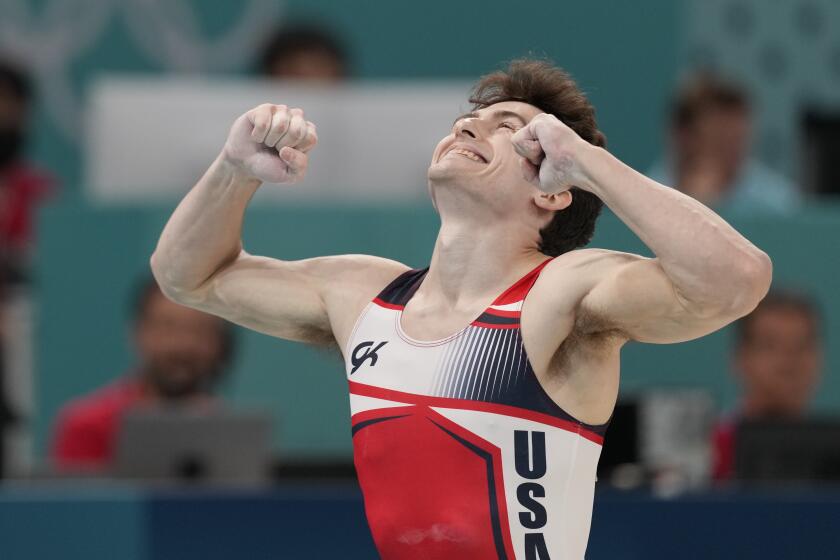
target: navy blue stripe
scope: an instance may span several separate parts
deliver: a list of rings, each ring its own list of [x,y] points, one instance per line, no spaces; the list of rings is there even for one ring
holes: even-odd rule
[[[371,425],[388,420],[390,420],[405,417],[410,415],[407,414],[402,415],[383,417],[375,418],[359,422],[352,426],[351,432],[353,437],[359,431],[364,428]]]
[[[581,426],[588,431],[604,437],[610,421],[598,425],[592,425],[581,422],[561,408],[547,393],[537,378],[523,345],[520,328],[504,329],[471,325],[457,341],[450,344],[440,368],[441,379],[433,396],[479,401],[511,406],[546,414]]]
[[[485,312],[480,315],[476,321],[490,324],[507,325],[520,324],[520,319],[516,317],[505,317],[496,315],[489,313]]]
[[[492,457],[490,453],[484,450],[459,436],[436,422],[430,419],[433,424],[448,434],[454,439],[485,460],[487,469],[488,491],[490,502],[491,525],[493,529],[494,540],[499,560],[507,560],[502,534],[495,487],[495,477],[492,462]]]
[[[428,271],[428,267],[423,269],[412,269],[400,275],[384,288],[377,297],[387,303],[398,305],[405,305],[414,294],[419,287],[423,279]]]

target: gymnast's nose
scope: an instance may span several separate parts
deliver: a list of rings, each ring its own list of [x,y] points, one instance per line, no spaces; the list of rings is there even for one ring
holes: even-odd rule
[[[478,138],[478,126],[476,122],[477,119],[471,118],[464,118],[459,120],[454,131],[456,136],[467,137],[474,139]]]

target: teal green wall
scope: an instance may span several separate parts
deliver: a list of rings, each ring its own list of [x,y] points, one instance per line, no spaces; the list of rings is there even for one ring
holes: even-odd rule
[[[480,3],[431,0],[420,2],[316,0],[292,0],[282,2],[278,21],[319,19],[341,33],[353,55],[355,76],[361,79],[410,79],[473,78],[497,68],[502,61],[531,53],[548,56],[575,75],[596,105],[600,124],[608,136],[612,150],[635,167],[646,168],[659,151],[663,110],[678,69],[678,48],[683,0],[651,0],[644,2],[582,2],[562,0],[516,4],[500,0],[485,0]],[[124,21],[136,12],[126,3],[117,1],[104,29],[85,50],[56,71],[66,75],[72,111],[78,111],[79,129],[66,134],[59,130],[41,106],[36,114],[32,147],[35,158],[63,179],[66,197],[78,197],[83,174],[80,144],[82,139],[81,114],[86,94],[98,77],[120,72],[158,76],[166,72],[133,38]],[[224,34],[244,11],[243,2],[224,0],[201,2],[195,0],[186,2],[196,12],[201,36],[213,38]],[[252,70],[253,55],[245,54],[240,64],[223,71],[229,74],[248,75]],[[218,74],[222,69],[196,67],[195,72]],[[33,20],[40,21],[37,8]]]
[[[41,247],[37,283],[40,306],[36,343],[38,371],[36,433],[42,447],[58,406],[71,397],[90,390],[122,373],[132,362],[126,331],[127,295],[137,276],[148,272],[147,261],[170,209],[95,210],[68,205],[47,209],[41,219]],[[225,390],[235,403],[262,407],[277,415],[276,444],[289,455],[322,457],[349,454],[350,444],[346,387],[341,364],[337,357],[254,333],[241,331],[238,357]],[[367,253],[387,256],[417,267],[427,264],[438,225],[437,217],[429,206],[368,208],[254,208],[248,212],[244,237],[249,252],[290,259],[337,253]],[[840,209],[814,209],[796,218],[740,221],[735,225],[774,258],[776,283],[797,286],[811,291],[821,300],[826,312],[829,349],[825,380],[815,407],[840,411],[840,354],[832,349],[840,347],[840,293],[836,289],[836,278],[840,277],[840,257],[836,248],[840,234]],[[629,344],[623,354],[622,391],[630,392],[649,387],[702,387],[710,390],[722,407],[732,403],[736,388],[729,373],[726,357],[728,334],[724,331],[694,342],[667,346]],[[610,213],[603,218],[593,246],[645,253],[643,245]]]

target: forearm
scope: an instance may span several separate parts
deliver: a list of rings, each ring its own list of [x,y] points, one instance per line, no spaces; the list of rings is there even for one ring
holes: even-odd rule
[[[727,308],[740,310],[751,307],[765,294],[770,279],[771,267],[769,258],[709,208],[676,190],[657,183],[632,169],[601,148],[588,147],[583,149],[579,159],[586,182],[581,187],[594,193],[654,252],[681,299],[699,313]]]
[[[195,290],[226,264],[234,260],[241,251],[241,231],[244,213],[248,203],[260,184],[259,180],[248,176],[237,166],[220,156],[213,163],[204,175],[180,203],[170,218],[162,233],[151,261],[153,271],[161,287],[171,295]]]

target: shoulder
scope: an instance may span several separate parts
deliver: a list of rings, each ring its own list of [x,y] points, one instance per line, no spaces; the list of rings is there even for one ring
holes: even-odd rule
[[[365,282],[373,280],[390,280],[412,268],[395,260],[375,256],[359,254],[348,254],[322,258],[326,261],[324,266],[340,271],[348,280],[352,280]]]
[[[343,255],[328,258],[319,274],[328,276],[329,280],[325,283],[323,295],[334,336],[340,348],[344,348],[354,324],[367,305],[398,277],[413,269],[402,263],[384,258],[365,255]]]
[[[545,266],[527,296],[522,309],[522,334],[534,363],[544,370],[551,363],[558,368],[573,356],[586,361],[612,355],[624,341],[614,329],[601,329],[595,316],[586,309],[583,302],[600,280],[610,275],[625,264],[643,259],[637,255],[593,248],[575,250],[555,258]]]
[[[559,281],[570,282],[578,282],[585,285],[589,285],[601,279],[606,275],[625,265],[641,261],[648,258],[635,254],[598,248],[586,248],[568,252],[553,259],[548,263],[536,283],[551,283]]]
[[[542,304],[547,309],[566,315],[581,332],[595,331],[598,323],[597,315],[590,310],[587,302],[590,295],[597,292],[596,288],[608,280],[616,279],[627,266],[636,263],[651,260],[636,254],[597,248],[587,248],[572,251],[555,258],[547,265],[533,287],[533,298]]]
[[[346,294],[351,291],[365,298],[372,298],[396,278],[402,274],[411,270],[409,266],[394,260],[375,256],[356,254],[349,254],[321,258],[321,263],[312,265],[320,269],[318,274],[329,277],[332,293]]]
[[[232,292],[241,292],[242,282],[231,283],[225,280],[226,275],[232,272],[247,273],[255,280],[268,281],[272,287],[286,280],[298,287],[311,287],[316,289],[326,298],[336,295],[343,297],[354,294],[365,296],[372,290],[379,289],[410,268],[400,262],[385,258],[361,254],[349,254],[322,256],[288,261],[244,253],[238,260],[237,265],[218,275],[215,280],[215,289],[221,291],[227,286],[226,293],[221,294],[222,299],[230,299]]]

